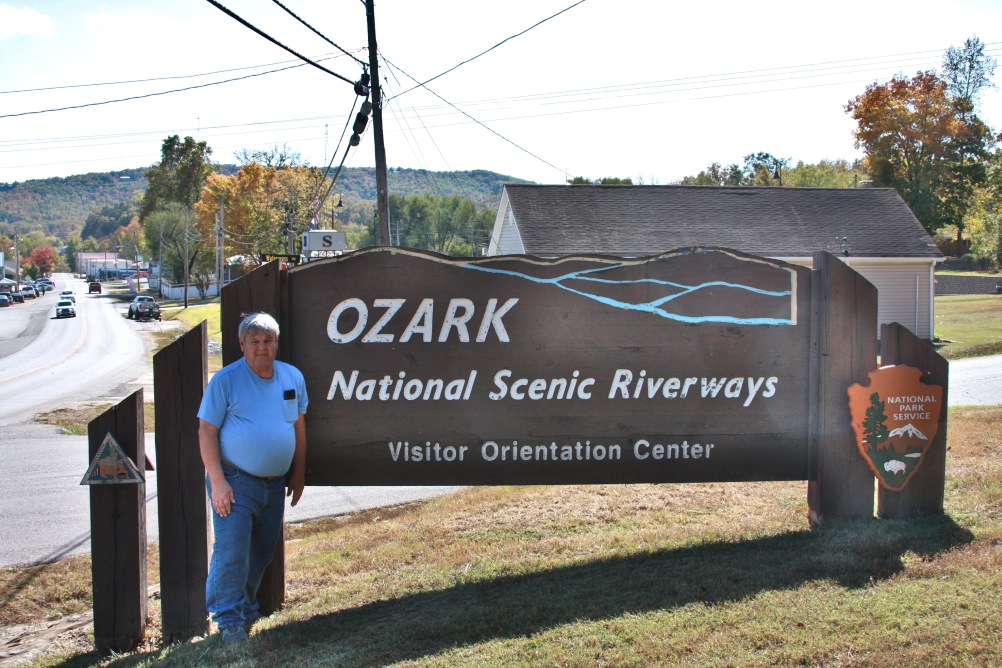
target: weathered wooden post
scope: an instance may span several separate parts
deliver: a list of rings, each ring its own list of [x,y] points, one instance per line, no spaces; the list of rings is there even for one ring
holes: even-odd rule
[[[871,470],[857,451],[845,389],[877,367],[877,289],[835,256],[824,252],[814,254],[812,289],[812,363],[817,375],[812,387],[811,433],[814,475],[808,486],[809,517],[812,524],[819,525],[831,518],[872,518],[875,480]]]
[[[202,635],[209,629],[205,598],[210,528],[204,470],[199,451],[197,413],[207,380],[207,329],[204,321],[154,356],[154,389],[157,407],[155,422],[158,475],[161,603],[163,640],[170,642]]]
[[[137,468],[146,462],[142,388],[89,423],[88,434],[90,468],[84,482],[90,479],[90,500],[94,625],[95,646],[102,653],[132,651],[142,642],[147,619],[147,580],[146,485]],[[114,443],[131,462],[116,461]],[[114,464],[100,464],[98,454],[109,454],[106,459]]]
[[[908,518],[942,513],[944,498],[948,412],[945,408],[948,404],[948,362],[936,352],[929,342],[918,338],[899,323],[886,323],[881,328],[881,356],[883,365],[906,365],[922,370],[922,381],[942,388],[942,405],[936,434],[923,457],[921,465],[903,489],[895,491],[880,487],[878,493],[878,516],[885,518]]]
[[[278,261],[273,261],[256,269],[249,274],[223,288],[221,298],[221,325],[223,342],[223,365],[229,364],[241,358],[238,331],[239,322],[244,314],[255,312],[266,312],[274,316],[280,325],[281,329],[278,358],[288,360],[288,350],[282,346],[287,339],[288,316],[285,311],[284,289],[287,271],[282,269]],[[264,574],[258,593],[261,613],[267,615],[281,608],[285,597],[285,565],[284,548],[285,534],[283,528],[273,561]]]

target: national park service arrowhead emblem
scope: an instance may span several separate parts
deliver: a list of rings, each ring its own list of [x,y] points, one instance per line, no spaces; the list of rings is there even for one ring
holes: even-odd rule
[[[882,367],[868,374],[869,385],[853,384],[847,392],[857,447],[882,486],[893,491],[901,491],[918,469],[937,432],[942,408],[943,387],[921,383],[922,371],[913,367],[899,365]]]

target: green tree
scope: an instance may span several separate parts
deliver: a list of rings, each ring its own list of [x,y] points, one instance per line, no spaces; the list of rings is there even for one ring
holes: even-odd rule
[[[80,236],[85,237],[91,236],[100,239],[104,239],[114,234],[118,228],[128,226],[135,215],[135,205],[130,200],[113,205],[101,207],[93,211],[87,218]]]
[[[794,167],[788,169],[783,176],[783,185],[796,187],[835,188],[850,188],[858,185],[860,181],[865,180],[869,178],[862,169],[861,165],[849,162],[843,159],[835,160],[828,160],[822,159],[818,164],[806,164],[800,160]]]
[[[192,235],[189,226],[191,209],[200,198],[202,189],[213,168],[210,157],[212,151],[205,142],[197,142],[189,136],[182,141],[176,134],[164,140],[161,150],[162,155],[161,162],[147,171],[148,188],[141,201],[139,217],[142,223],[154,212],[163,211],[174,205],[180,206],[184,219],[184,228],[178,237],[176,229],[169,240],[168,248],[175,250],[179,245],[184,268],[183,278],[186,285],[193,266],[199,259],[203,245],[200,238]],[[187,288],[184,294],[187,307]]]
[[[875,392],[870,398],[871,405],[867,408],[863,424],[865,437],[870,446],[879,449],[883,449],[887,447],[885,443],[889,437],[889,434],[886,423],[885,403],[879,399],[879,394]]]
[[[717,162],[713,162],[695,176],[687,176],[678,181],[676,185],[715,186],[736,186],[743,185],[745,180],[742,168],[736,164],[732,164],[725,167]]]
[[[213,167],[210,158],[212,151],[205,142],[197,142],[189,136],[182,141],[177,135],[172,135],[163,141],[161,162],[147,170],[148,188],[141,201],[139,217],[142,222],[152,211],[164,208],[173,202],[189,209],[199,200],[202,188]]]
[[[81,252],[83,242],[80,235],[70,235],[65,241],[62,251],[63,259],[65,263],[71,270],[75,270],[77,257],[78,253]]]
[[[971,252],[979,259],[992,265],[997,269],[1002,269],[1002,151],[997,150],[989,160],[987,178],[984,185],[976,189],[965,219],[965,227],[969,232],[971,243]]]
[[[985,89],[994,87],[992,80],[997,64],[996,60],[984,52],[984,45],[978,36],[966,39],[963,48],[949,47],[944,57],[943,68],[943,78],[947,84],[949,92],[963,115],[975,110],[981,94]]]
[[[593,180],[588,179],[582,176],[578,176],[568,180],[567,183],[571,185],[633,185],[633,182],[631,178],[610,177],[603,177],[599,179]]]
[[[184,258],[184,212],[182,206],[175,203],[148,214],[141,228],[146,246],[149,250],[151,258],[161,262],[161,276],[172,283],[182,281],[185,275]]]

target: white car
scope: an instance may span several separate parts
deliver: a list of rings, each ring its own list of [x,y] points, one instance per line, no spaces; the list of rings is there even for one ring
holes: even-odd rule
[[[65,290],[60,293],[59,298],[61,300],[69,300],[75,304],[75,293],[71,290]]]
[[[64,317],[76,317],[74,303],[69,300],[62,299],[57,302],[55,313],[57,319]]]

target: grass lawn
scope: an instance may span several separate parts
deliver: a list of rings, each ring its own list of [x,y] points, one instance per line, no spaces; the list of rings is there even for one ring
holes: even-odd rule
[[[665,485],[496,487],[471,488],[429,501],[288,526],[286,535],[288,596],[285,609],[258,624],[246,645],[225,649],[214,636],[164,647],[158,643],[159,601],[151,598],[148,640],[139,651],[115,657],[97,657],[87,634],[65,635],[32,665],[91,666],[488,666],[852,666],[856,667],[1002,666],[1002,429],[1002,407],[951,410],[945,515],[915,520],[838,521],[813,530],[807,524],[805,482]],[[0,626],[37,623],[88,609],[90,558],[81,556],[52,565],[0,571]],[[150,580],[157,580],[156,549],[151,550]]]
[[[1002,353],[1002,295],[951,295],[935,297],[935,335],[940,354],[949,359],[996,354]]]
[[[205,319],[207,328],[207,334],[209,338],[218,341],[222,341],[221,328],[221,319],[220,306],[218,298],[208,302],[195,305],[189,299],[189,307],[185,309],[182,302],[163,302],[163,317],[168,320],[179,320],[183,322],[186,332]]]

